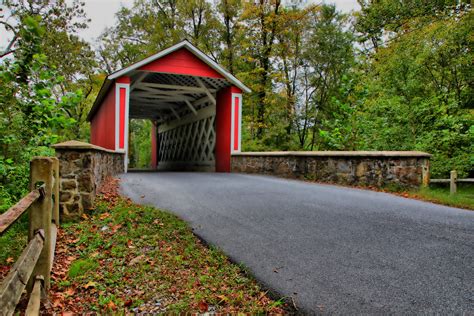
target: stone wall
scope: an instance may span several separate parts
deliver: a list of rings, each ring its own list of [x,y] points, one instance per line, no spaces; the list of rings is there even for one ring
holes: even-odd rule
[[[429,184],[429,160],[431,155],[421,152],[405,151],[401,152],[379,151],[325,151],[321,152],[259,152],[235,153],[232,157],[232,171],[236,172],[265,174],[293,178],[307,179],[322,182],[339,184],[382,187],[392,185],[403,187],[417,187]]]
[[[60,207],[61,217],[63,221],[74,220],[80,218],[84,211],[93,208],[97,190],[102,183],[106,178],[124,172],[124,154],[112,151],[86,143],[75,141],[69,141],[67,142],[53,145],[56,151],[56,155],[59,160],[60,166]]]

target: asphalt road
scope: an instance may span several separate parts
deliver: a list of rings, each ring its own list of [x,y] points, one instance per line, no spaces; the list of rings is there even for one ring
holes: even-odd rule
[[[235,261],[243,263],[264,285],[287,297],[293,297],[299,310],[308,314],[323,313],[349,314],[414,313],[474,313],[474,211],[446,207],[376,192],[326,185],[314,184],[265,176],[211,173],[129,173],[122,176],[121,191],[135,201],[169,210],[190,223],[196,233],[208,242],[220,248]]]

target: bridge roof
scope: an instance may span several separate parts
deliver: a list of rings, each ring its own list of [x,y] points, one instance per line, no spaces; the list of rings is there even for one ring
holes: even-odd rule
[[[100,106],[112,85],[116,81],[125,76],[132,77],[132,83],[136,78],[137,72],[145,72],[151,74],[160,74],[160,78],[164,79],[168,75],[175,76],[174,80],[182,78],[182,75],[192,76],[204,78],[204,82],[219,87],[226,85],[233,85],[245,92],[249,93],[251,90],[234,76],[188,41],[184,40],[153,55],[122,69],[118,70],[107,76],[101,88],[92,108],[89,113],[87,118],[90,121]],[[175,72],[178,68],[182,72]]]
[[[154,61],[164,57],[182,48],[186,49],[192,53],[211,68],[221,75],[231,83],[245,92],[249,93],[251,90],[239,80],[234,76],[213,60],[188,41],[186,40],[181,42],[163,50],[157,53],[131,65],[115,72],[110,75],[106,78],[112,80],[128,74],[135,70],[139,69]]]

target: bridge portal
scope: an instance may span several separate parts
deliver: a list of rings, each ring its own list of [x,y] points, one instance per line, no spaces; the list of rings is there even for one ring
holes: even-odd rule
[[[191,170],[229,172],[231,154],[241,150],[241,130],[243,93],[250,92],[249,88],[189,42],[183,41],[143,60],[111,74],[106,78],[87,119],[91,122],[91,143],[109,149],[125,153],[125,171],[128,163],[129,119],[150,119],[152,124],[151,168],[161,170]]]

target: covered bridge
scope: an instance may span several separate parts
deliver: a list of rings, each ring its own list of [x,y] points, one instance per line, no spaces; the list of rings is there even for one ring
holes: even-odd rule
[[[153,121],[151,150],[152,167],[164,170],[197,170],[230,172],[231,153],[240,152],[241,144],[242,92],[250,92],[250,89],[188,41],[184,41],[107,76],[88,116],[91,126],[91,143],[96,145],[125,154],[125,171],[128,163],[129,119],[149,119]]]

